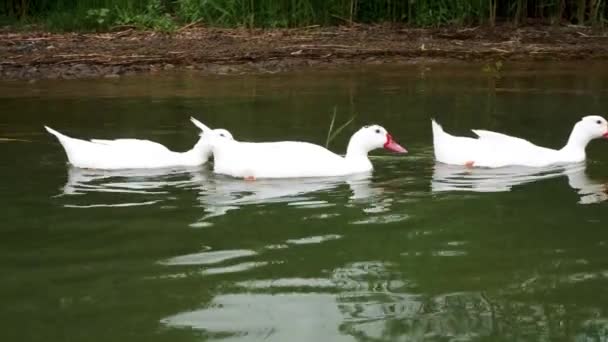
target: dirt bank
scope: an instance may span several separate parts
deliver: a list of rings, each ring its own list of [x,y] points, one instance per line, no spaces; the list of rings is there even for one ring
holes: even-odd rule
[[[338,65],[348,63],[413,63],[458,60],[472,61],[491,60],[582,60],[608,58],[608,33],[583,27],[569,26],[538,26],[517,28],[509,26],[467,28],[417,29],[391,25],[355,25],[347,27],[313,27],[297,29],[250,30],[246,29],[222,29],[195,27],[184,29],[172,34],[138,31],[130,29],[112,33],[90,34],[75,33],[55,34],[40,32],[19,33],[0,31],[0,76],[4,79],[19,79],[113,77],[138,73],[183,68],[218,74],[253,72],[276,72],[316,65]]]

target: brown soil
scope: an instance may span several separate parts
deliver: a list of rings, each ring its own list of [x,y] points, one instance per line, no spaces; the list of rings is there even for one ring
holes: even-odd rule
[[[78,33],[56,34],[39,32],[19,33],[0,31],[0,78],[5,79],[76,78],[93,77],[117,77],[128,74],[183,68],[218,74],[256,72],[275,72],[317,65],[339,65],[349,63],[414,63],[456,60],[474,61],[487,60],[588,60],[608,57],[608,35],[585,27],[569,26],[538,26],[517,28],[509,26],[465,28],[417,29],[391,25],[355,25],[347,27],[312,27],[297,29],[250,30],[189,27],[172,34],[138,31],[130,29],[114,33],[86,34]]]

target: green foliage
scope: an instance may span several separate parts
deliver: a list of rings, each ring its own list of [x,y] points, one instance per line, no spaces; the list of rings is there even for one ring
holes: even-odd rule
[[[282,1],[260,0],[177,0],[177,16],[187,21],[202,21],[209,24],[223,26],[239,26],[252,27],[256,26],[269,27],[288,27],[301,26],[319,22],[316,9],[313,2],[300,0]],[[319,0],[319,4],[324,3]]]
[[[127,9],[121,9],[120,7],[116,7],[117,17],[115,23],[119,25],[131,25],[140,28],[149,28],[161,31],[166,31],[166,32],[175,30],[177,26],[171,15],[167,12],[162,3],[161,0],[150,0],[145,9],[142,13],[135,13]]]
[[[110,10],[106,8],[99,8],[97,9],[91,9],[87,10],[87,18],[100,25],[107,24],[110,11]]]
[[[355,22],[370,23],[395,22],[424,27],[450,25],[468,25],[493,24],[497,21],[506,21],[521,25],[530,19],[555,24],[565,23],[602,26],[608,21],[608,0],[393,0],[4,0],[4,4],[0,5],[0,21],[7,22],[21,21],[43,23],[50,29],[69,30],[103,30],[118,25],[131,25],[142,28],[170,31],[181,25],[193,22],[200,22],[208,25],[234,27],[299,27],[315,24],[324,25],[347,24]],[[13,18],[7,21],[1,18]]]

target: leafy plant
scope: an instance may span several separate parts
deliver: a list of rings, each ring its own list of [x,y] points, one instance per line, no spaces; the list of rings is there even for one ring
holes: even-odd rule
[[[531,18],[554,24],[568,23],[582,25],[605,26],[608,20],[608,0],[400,0],[229,0],[5,0],[0,2],[0,19],[7,16],[24,25],[30,23],[44,23],[49,29],[74,30],[98,29],[118,25],[129,25],[166,31],[170,31],[186,22],[203,22],[208,25],[235,27],[300,27],[314,24],[325,25],[365,23],[397,22],[417,26],[470,25],[493,24],[500,21],[508,21],[516,24],[525,23]]]
[[[150,0],[146,7],[145,11],[142,13],[135,14],[131,11],[126,10],[116,7],[117,15],[118,13],[116,23],[120,25],[131,25],[142,28],[149,28],[162,31],[172,31],[176,29],[176,24],[172,17],[165,10],[161,0]]]
[[[99,25],[103,25],[108,23],[109,16],[110,12],[110,9],[106,8],[94,8],[96,9],[91,9],[87,10],[87,19],[91,20],[95,22]]]

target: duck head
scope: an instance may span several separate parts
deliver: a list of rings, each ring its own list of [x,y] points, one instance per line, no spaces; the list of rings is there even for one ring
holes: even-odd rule
[[[561,151],[570,155],[576,155],[580,158],[584,159],[586,145],[592,140],[598,138],[603,138],[608,139],[608,123],[604,117],[592,115],[590,116],[585,116],[575,124],[567,143]]]
[[[602,117],[593,115],[583,117],[576,125],[575,129],[580,130],[582,134],[586,135],[592,139],[599,138],[603,138],[608,139],[608,121]]]
[[[198,127],[201,131],[200,136],[202,137],[209,138],[208,140],[210,141],[215,139],[234,140],[233,136],[228,130],[224,129],[212,129],[202,123],[202,122],[192,117],[190,119],[193,124]]]
[[[200,129],[201,129],[200,138],[195,148],[205,160],[209,158],[212,154],[214,145],[218,142],[223,140],[226,141],[234,141],[233,135],[229,131],[225,129],[212,129],[202,123],[195,118],[191,117],[191,121]]]
[[[209,133],[201,132],[199,140],[195,146],[195,149],[200,156],[205,160],[209,159],[213,153],[213,147],[218,139],[225,139],[230,141],[234,141],[232,134],[228,131],[224,129],[214,129]]]
[[[224,129],[213,129],[212,131],[213,135],[218,137],[222,139],[233,140],[235,140],[234,139],[232,135],[228,130]],[[201,136],[205,135],[203,134],[205,133],[201,133]]]
[[[396,142],[386,129],[378,125],[372,125],[368,126],[365,126],[358,131],[352,136],[347,149],[347,155],[355,153],[360,154],[362,153],[366,155],[369,151],[380,148],[383,148],[393,152],[402,153],[407,153],[407,150]]]

